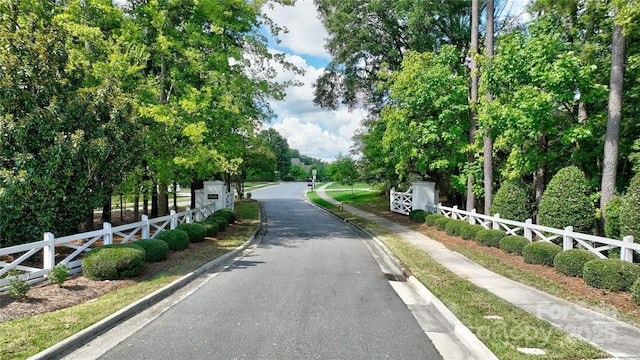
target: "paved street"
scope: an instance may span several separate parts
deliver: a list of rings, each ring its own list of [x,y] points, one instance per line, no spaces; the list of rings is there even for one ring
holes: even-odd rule
[[[105,353],[101,359],[382,359],[437,359],[441,358],[411,313],[394,290],[358,234],[346,225],[303,201],[302,196],[307,184],[284,184],[252,192],[253,197],[263,202],[268,219],[267,231],[259,246],[145,326]]]

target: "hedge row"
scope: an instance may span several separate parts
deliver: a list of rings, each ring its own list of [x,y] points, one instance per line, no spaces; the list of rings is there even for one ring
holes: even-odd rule
[[[498,247],[506,252],[522,255],[525,262],[532,264],[539,264],[554,267],[558,273],[570,276],[583,277],[585,283],[593,287],[607,289],[613,291],[629,291],[635,303],[640,304],[640,265],[616,259],[601,259],[596,255],[584,249],[573,249],[565,251],[558,245],[548,242],[532,242],[521,236],[506,236],[505,232],[501,230],[484,229],[481,225],[471,225],[462,220],[454,220],[438,214],[431,214],[426,216],[425,221],[427,225],[434,226],[450,235],[457,235],[466,240],[475,240],[479,245],[484,246]]]
[[[228,224],[236,221],[236,213],[229,209],[223,209],[214,213],[202,222],[181,224],[172,230],[161,231],[155,235],[155,239],[141,239],[132,243],[104,245],[96,248],[83,257],[82,262],[83,275],[93,280],[114,280],[135,277],[143,272],[145,262],[157,262],[166,259],[169,251],[180,251],[186,249],[190,242],[203,242],[207,236],[215,236],[220,228],[224,230]]]

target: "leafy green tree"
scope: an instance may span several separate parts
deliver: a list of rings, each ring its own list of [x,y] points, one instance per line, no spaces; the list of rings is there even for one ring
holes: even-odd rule
[[[353,186],[359,181],[360,177],[358,171],[357,164],[355,160],[349,156],[345,156],[341,154],[339,154],[336,160],[332,165],[332,172],[333,180],[345,185],[352,187],[352,196],[353,194]]]
[[[574,231],[589,234],[593,233],[595,226],[595,208],[593,203],[589,196],[588,185],[584,173],[578,168],[574,166],[570,166],[561,169],[551,180],[542,198],[539,209],[539,217],[541,225],[562,229],[568,226],[572,226]]]
[[[413,173],[417,173],[423,178],[452,178],[466,161],[467,133],[469,126],[467,96],[467,79],[466,74],[460,63],[461,54],[452,46],[443,46],[438,53],[424,53],[408,52],[403,62],[402,69],[389,78],[390,104],[382,110],[380,121],[386,123],[381,145],[389,163],[395,164],[395,171],[402,179]],[[458,182],[460,194],[464,192],[466,177]]]
[[[491,215],[499,214],[501,218],[522,222],[533,217],[535,208],[531,189],[525,183],[520,180],[512,180],[505,182],[501,185],[496,193],[490,212]]]
[[[0,238],[3,246],[37,240],[45,230],[61,235],[73,233],[89,211],[105,203],[126,172],[136,161],[137,128],[132,120],[132,103],[130,97],[121,88],[116,68],[129,60],[125,53],[119,52],[115,40],[121,18],[118,11],[99,1],[96,6],[105,6],[100,14],[73,16],[73,1],[65,9],[53,2],[22,0],[0,3],[0,61],[3,65],[0,78],[0,119],[2,136],[5,140],[0,148],[0,171],[3,185],[0,191],[0,207],[4,215],[0,221]],[[84,25],[75,29],[70,23],[82,24],[90,18],[95,26]],[[124,55],[119,59],[114,59],[113,54]]]
[[[257,137],[262,141],[263,145],[270,149],[274,154],[276,158],[276,166],[275,170],[279,171],[281,175],[288,174],[291,164],[291,159],[289,156],[289,146],[287,140],[274,129],[270,128],[260,132]]]

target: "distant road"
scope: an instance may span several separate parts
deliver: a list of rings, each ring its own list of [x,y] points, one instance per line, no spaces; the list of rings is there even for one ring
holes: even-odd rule
[[[206,284],[103,355],[102,359],[379,359],[442,359],[406,306],[393,289],[359,236],[351,228],[303,200],[303,192],[307,187],[307,183],[287,183],[252,191],[253,198],[258,199],[264,204],[268,220],[267,231],[260,245],[224,271],[209,280]]]

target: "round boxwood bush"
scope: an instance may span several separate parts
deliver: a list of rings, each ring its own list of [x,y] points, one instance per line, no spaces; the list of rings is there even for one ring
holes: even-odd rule
[[[219,226],[217,221],[209,220],[205,220],[198,223],[202,225],[206,228],[206,236],[209,237],[213,237],[217,235]]]
[[[563,251],[561,247],[553,243],[547,242],[535,242],[529,244],[524,247],[522,251],[523,259],[526,263],[533,264],[540,264],[542,265],[553,266],[554,257],[560,252]]]
[[[134,242],[135,245],[142,247],[145,251],[146,255],[145,260],[147,262],[158,262],[166,259],[169,251],[169,245],[165,242],[161,240],[153,239],[142,239]]]
[[[189,244],[189,237],[188,233],[182,230],[170,230],[162,231],[155,236],[154,239],[161,240],[167,243],[171,251],[179,251],[183,250],[187,248]]]
[[[595,222],[595,208],[593,203],[589,197],[587,180],[583,172],[578,168],[574,166],[570,166],[562,169],[553,177],[543,195],[539,207],[539,217],[541,225],[561,229],[571,225],[574,231],[589,234],[593,233]]]
[[[444,215],[440,214],[428,214],[425,219],[425,223],[429,226],[436,226],[436,221],[439,219],[446,218]]]
[[[488,229],[484,229],[477,232],[476,237],[476,241],[479,245],[484,246],[499,247],[501,239],[506,236],[505,232],[501,230]]]
[[[444,216],[443,217],[437,220],[436,221],[435,226],[440,230],[445,230],[446,226],[447,223],[453,220]]]
[[[235,211],[228,208],[224,208],[217,211],[215,212],[218,213],[225,214],[228,218],[229,219],[229,223],[233,223],[237,220],[237,216]]]
[[[514,253],[520,255],[522,255],[523,248],[531,243],[526,237],[514,235],[510,235],[502,238],[499,244],[500,249],[507,253]]]
[[[572,249],[560,252],[554,257],[553,265],[557,272],[564,275],[576,277],[582,277],[585,263],[589,261],[598,259],[598,256],[588,250],[580,249]]]
[[[206,229],[203,225],[196,223],[184,223],[177,226],[175,229],[185,231],[189,237],[189,241],[195,243],[204,241],[206,234]]]
[[[467,221],[463,220],[450,220],[445,226],[445,230],[448,235],[457,236],[460,234],[460,229],[464,226],[469,224]]]
[[[459,232],[461,237],[465,240],[475,240],[476,236],[479,231],[484,230],[484,227],[480,225],[474,224],[468,224],[460,228]]]
[[[493,203],[490,209],[490,215],[500,214],[500,218],[523,222],[533,217],[535,209],[535,202],[533,199],[533,194],[532,189],[520,180],[511,180],[503,183],[496,193],[493,199]]]
[[[624,201],[623,197],[619,196],[614,196],[606,206],[604,211],[605,223],[604,229],[606,238],[607,237],[615,239],[622,239],[621,227],[623,207]]]
[[[630,292],[632,296],[632,298],[636,304],[640,305],[640,277],[639,277],[630,288]]]
[[[224,231],[227,227],[229,223],[228,224],[228,220],[225,216],[221,215],[217,215],[215,214],[210,216],[204,221],[211,222],[215,222],[218,226],[218,231]]]
[[[629,291],[631,287],[637,280],[640,276],[640,266],[635,264],[618,259],[597,259],[586,262],[583,269],[583,278],[586,284],[597,288],[608,289],[612,291]]]
[[[623,198],[622,203],[622,212],[625,216],[620,217],[620,231],[622,236],[632,235],[637,243],[640,238],[640,172],[631,179],[631,181]]]
[[[415,222],[421,223],[425,222],[426,216],[429,214],[423,210],[412,210],[409,214],[409,218]]]
[[[128,278],[140,275],[143,271],[146,256],[143,248],[134,244],[114,244],[97,247],[84,256],[81,262],[82,270],[85,277],[95,280],[115,280]]]

